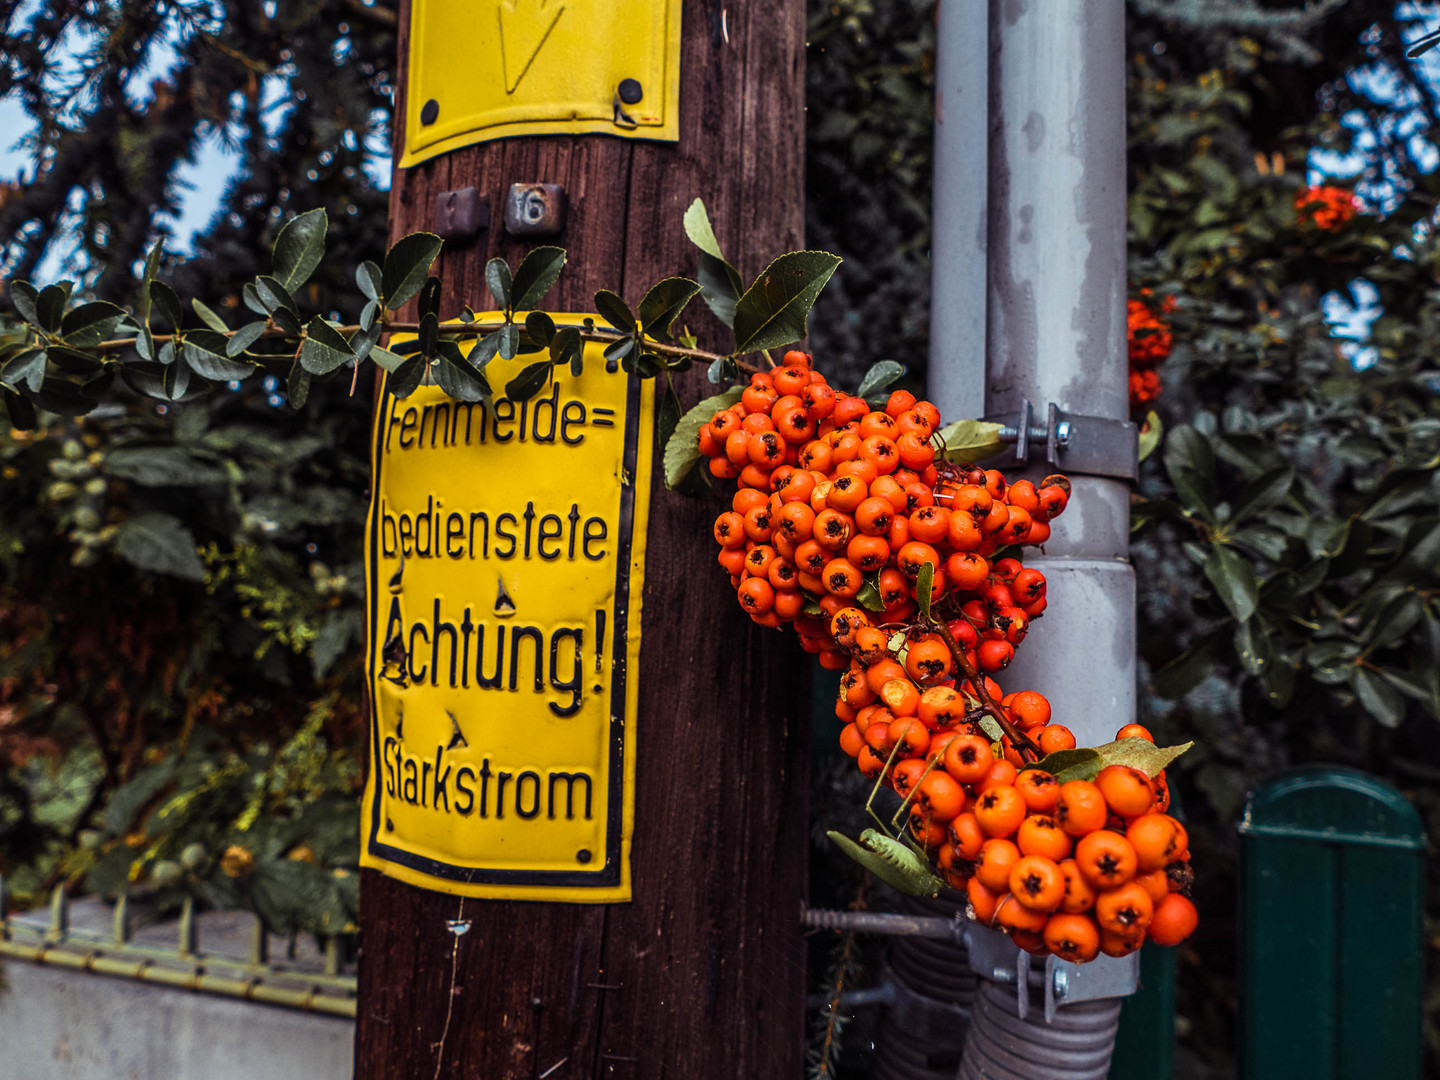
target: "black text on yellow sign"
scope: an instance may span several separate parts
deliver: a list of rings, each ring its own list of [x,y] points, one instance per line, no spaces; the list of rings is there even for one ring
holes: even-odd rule
[[[598,345],[587,345],[582,376],[564,371],[536,397],[521,404],[497,397],[492,410],[454,401],[430,385],[401,400],[387,394],[377,414],[367,543],[371,756],[363,819],[362,864],[421,887],[470,896],[584,902],[628,900],[641,595],[652,446],[652,386],[608,368]],[[493,386],[501,387],[531,358],[492,362],[486,372]]]

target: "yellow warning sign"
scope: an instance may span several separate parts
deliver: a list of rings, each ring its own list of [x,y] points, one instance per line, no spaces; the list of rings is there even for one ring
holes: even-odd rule
[[[678,112],[681,0],[412,0],[409,32],[409,75],[402,168],[483,140],[522,135],[597,133],[671,141],[678,139]]]
[[[377,412],[373,449],[373,489],[367,535],[369,677],[371,694],[371,757],[363,811],[361,864],[420,887],[469,896],[580,902],[611,902],[629,899],[641,599],[653,436],[653,385],[608,368],[599,344],[587,344],[580,378],[563,369],[535,398],[519,403],[497,396],[492,409],[455,401],[430,385],[401,400],[386,394]],[[534,356],[492,362],[485,372],[498,391]]]

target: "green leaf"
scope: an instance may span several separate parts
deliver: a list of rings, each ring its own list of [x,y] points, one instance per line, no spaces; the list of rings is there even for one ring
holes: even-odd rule
[[[584,343],[579,328],[571,326],[560,329],[551,340],[549,350],[552,362],[559,368],[569,367],[574,377],[579,377],[581,372]]]
[[[230,338],[226,346],[226,355],[233,358],[244,352],[263,335],[267,324],[262,320],[255,320],[238,329]]]
[[[64,309],[69,297],[69,290],[62,285],[54,284],[46,287],[40,292],[36,302],[36,312],[41,326],[47,333],[55,333],[59,331],[63,321]]]
[[[426,278],[418,295],[417,308],[422,318],[426,316],[433,316],[438,318],[442,289],[442,282],[437,276],[431,275]]]
[[[1377,720],[1386,727],[1396,728],[1405,717],[1404,699],[1394,685],[1382,675],[1367,668],[1357,666],[1353,670],[1352,685],[1362,706]]]
[[[661,446],[667,445],[677,426],[682,414],[679,400],[671,383],[668,378],[656,406],[656,427],[657,439]]]
[[[441,357],[432,369],[437,382],[447,395],[460,401],[477,402],[489,400],[492,395],[491,389],[485,377],[467,364],[458,364],[445,357]]]
[[[104,460],[104,470],[109,476],[147,487],[199,487],[226,483],[229,477],[224,469],[172,443],[149,446],[124,445],[108,453]]]
[[[511,310],[512,280],[510,268],[503,258],[494,257],[487,262],[485,270],[486,282],[498,308],[507,312]]]
[[[125,310],[113,304],[102,301],[93,301],[76,307],[64,316],[61,326],[61,334],[69,344],[78,347],[94,346],[107,339],[129,315]]]
[[[307,401],[312,379],[311,375],[298,360],[292,366],[287,379],[287,400],[290,407],[295,410],[303,409]]]
[[[420,354],[428,358],[433,357],[436,353],[440,335],[440,327],[437,315],[431,311],[421,315],[417,337],[420,347]]]
[[[612,291],[601,289],[594,294],[594,300],[597,313],[613,327],[624,332],[633,333],[637,328],[637,322],[629,307],[621,297]]]
[[[386,382],[386,389],[398,398],[408,397],[422,382],[429,365],[422,357],[414,356],[402,363],[390,376]]]
[[[23,385],[33,393],[38,392],[44,380],[47,361],[47,354],[45,350],[36,348],[21,353],[10,360],[0,370],[0,383],[16,391]]]
[[[1162,441],[1164,429],[1163,423],[1157,412],[1152,410],[1147,413],[1139,432],[1139,439],[1138,460],[1143,461],[1150,456]]]
[[[866,577],[855,597],[856,602],[868,611],[884,611],[884,606],[882,595],[875,580]]]
[[[1210,550],[1203,567],[1204,574],[1215,588],[1225,606],[1238,621],[1248,620],[1254,613],[1258,602],[1258,588],[1253,565],[1243,556],[1231,548],[1221,545],[1214,545]]]
[[[243,361],[229,358],[227,354],[228,341],[223,335],[206,331],[194,331],[186,335],[184,342],[184,355],[186,362],[196,373],[208,379],[225,382],[244,379],[256,370],[256,365]]]
[[[431,233],[419,232],[402,237],[386,254],[381,275],[381,286],[387,309],[395,311],[416,296],[428,278],[430,266],[440,254],[443,244],[441,238]]]
[[[497,331],[498,353],[501,359],[508,361],[513,359],[520,350],[521,340],[520,328],[513,323],[508,323]]]
[[[383,297],[382,288],[382,273],[380,267],[373,261],[365,260],[355,268],[354,278],[357,286],[368,301],[375,302],[381,301]]]
[[[859,844],[836,831],[828,831],[827,835],[844,853],[877,878],[905,895],[936,897],[946,888],[945,883],[933,874],[928,864],[906,845],[872,829],[868,829],[861,833]]]
[[[514,310],[529,310],[535,307],[553,287],[565,264],[567,255],[565,249],[552,246],[541,246],[527,253],[515,273],[511,288]]]
[[[882,392],[905,374],[906,370],[905,366],[893,360],[881,360],[870,367],[861,381],[857,395],[868,400]]]
[[[175,295],[175,290],[161,281],[151,281],[150,286],[150,299],[155,309],[176,331],[184,321],[184,314],[180,309],[180,298]]]
[[[197,582],[205,580],[205,567],[198,554],[194,536],[186,526],[175,517],[162,513],[145,513],[130,518],[121,525],[116,538],[115,551],[119,556],[140,569]]]
[[[150,283],[155,280],[164,251],[164,243],[163,238],[156,241],[148,253],[144,266],[140,288],[138,320],[142,326],[148,325],[151,303]]]
[[[700,428],[707,423],[719,412],[739,402],[744,387],[735,387],[724,393],[704,399],[681,416],[670,438],[665,444],[663,464],[666,487],[674,489],[701,459],[698,442]]]
[[[324,375],[336,370],[351,360],[354,354],[348,342],[337,328],[317,315],[311,320],[306,329],[307,335],[301,347],[299,358],[300,365],[308,372],[315,375]]]
[[[467,357],[470,364],[478,370],[483,368],[490,363],[498,353],[500,341],[500,335],[497,331],[476,340]]]
[[[703,202],[697,198],[684,214],[684,225],[688,237],[699,249],[698,282],[701,288],[703,300],[720,321],[733,328],[736,304],[743,290],[743,282],[737,270],[726,261],[713,231]]]
[[[33,404],[27,399],[12,391],[6,389],[2,395],[9,422],[10,427],[23,431],[33,431],[37,425],[38,418]]]
[[[683,216],[683,226],[686,234],[693,244],[704,253],[723,261],[724,255],[715,235],[703,200],[697,197],[686,210]]]
[[[927,622],[930,618],[931,602],[934,584],[934,566],[927,561],[921,567],[917,575],[916,590],[920,619]]]
[[[553,319],[543,311],[530,311],[525,318],[525,326],[526,332],[533,342],[543,346],[549,346],[556,335],[556,328]]]
[[[1112,765],[1121,765],[1140,770],[1152,779],[1195,745],[1191,742],[1169,747],[1158,747],[1145,738],[1133,737],[1114,741],[1091,748],[1077,748],[1053,752],[1035,763],[1025,766],[1050,773],[1061,783],[1077,780],[1093,780],[1103,768]]]
[[[687,305],[701,290],[701,285],[682,277],[670,277],[662,280],[650,288],[638,305],[639,319],[646,335],[661,342],[670,342],[673,324]]]
[[[289,291],[293,292],[308,280],[323,258],[328,220],[324,208],[316,208],[298,215],[287,222],[278,235],[272,251],[272,265],[274,277]]]
[[[227,333],[229,329],[224,320],[207,305],[198,298],[192,298],[192,306],[203,322],[211,329],[220,333]]]
[[[842,261],[838,256],[822,251],[789,252],[779,257],[766,268],[736,304],[734,327],[737,353],[760,351],[787,345],[805,337],[808,314],[823,288]]]
[[[1253,515],[1279,504],[1287,495],[1295,479],[1295,471],[1287,466],[1268,471],[1246,486],[1238,497],[1236,507],[1228,524],[1233,526]]]
[[[405,357],[382,347],[376,346],[368,353],[368,358],[387,372],[395,372],[400,365],[405,362]]]
[[[291,294],[278,279],[261,274],[254,282],[256,291],[267,312],[275,317],[281,312],[287,312],[293,315],[298,313],[298,308]]]
[[[37,308],[39,292],[29,281],[16,281],[7,283],[10,299],[16,310],[26,322],[38,329],[44,329],[39,319]]]
[[[1220,637],[1218,633],[1207,637],[1169,662],[1152,676],[1151,685],[1157,695],[1168,700],[1179,700],[1204,679],[1214,668],[1218,660]]]
[[[513,401],[524,401],[536,395],[549,381],[552,371],[552,363],[548,359],[527,366],[505,386],[505,396]]]
[[[968,463],[984,460],[999,452],[1005,447],[998,436],[1002,425],[979,420],[960,420],[943,428],[932,437],[932,442],[940,451],[940,456],[949,462]]]

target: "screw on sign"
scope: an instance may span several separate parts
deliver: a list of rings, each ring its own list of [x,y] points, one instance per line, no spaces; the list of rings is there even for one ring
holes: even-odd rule
[[[1045,544],[1072,491],[1063,475],[1009,484],[999,471],[947,460],[937,408],[901,390],[881,409],[830,387],[806,353],[791,350],[780,368],[754,374],[738,402],[718,411],[699,429],[698,444],[715,478],[738,481],[731,507],[714,522],[719,562],[752,620],[773,628],[789,622],[825,668],[844,671],[836,704],[841,747],[876,784],[865,807],[878,824],[857,843],[831,833],[846,852],[900,891],[929,895],[962,890],[972,919],[1005,931],[1025,950],[1074,962],[1130,954],[1145,941],[1176,945],[1196,927],[1186,829],[1170,815],[1165,767],[1189,746],[1158,749],[1146,728],[1127,723],[1106,746],[1081,749],[1043,695],[1027,689],[1005,693],[992,677],[1006,668],[1047,605],[1045,577],[1019,560],[1020,548]],[[888,824],[873,807],[884,786],[902,799]]]

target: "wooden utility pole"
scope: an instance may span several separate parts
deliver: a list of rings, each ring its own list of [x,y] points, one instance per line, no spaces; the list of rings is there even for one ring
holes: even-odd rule
[[[792,637],[756,627],[741,612],[715,559],[709,533],[721,502],[692,500],[664,490],[657,463],[650,507],[643,611],[631,903],[606,905],[466,899],[416,888],[364,870],[356,1075],[367,1080],[451,1077],[484,1080],[599,1077],[770,1080],[801,1075],[805,954],[798,921],[806,883],[807,715],[804,669]],[[772,256],[802,246],[804,7],[796,0],[684,0],[677,143],[630,141],[599,135],[506,138],[463,148],[394,174],[390,236],[433,230],[436,195],[474,186],[495,212],[479,240],[441,255],[438,272],[446,284],[441,318],[490,304],[483,267],[497,253],[515,265],[530,245],[506,234],[499,213],[510,184],[537,182],[563,184],[568,198],[568,223],[552,243],[567,248],[570,260],[545,309],[588,313],[596,288],[611,288],[635,303],[646,286],[670,274],[694,275],[697,258],[680,225],[690,201],[703,197],[727,255],[749,281]],[[404,124],[409,3],[402,4],[397,126]],[[698,369],[676,380],[684,407],[715,391]],[[720,328],[697,301],[685,318],[702,335]],[[477,54],[476,66],[500,62]]]

